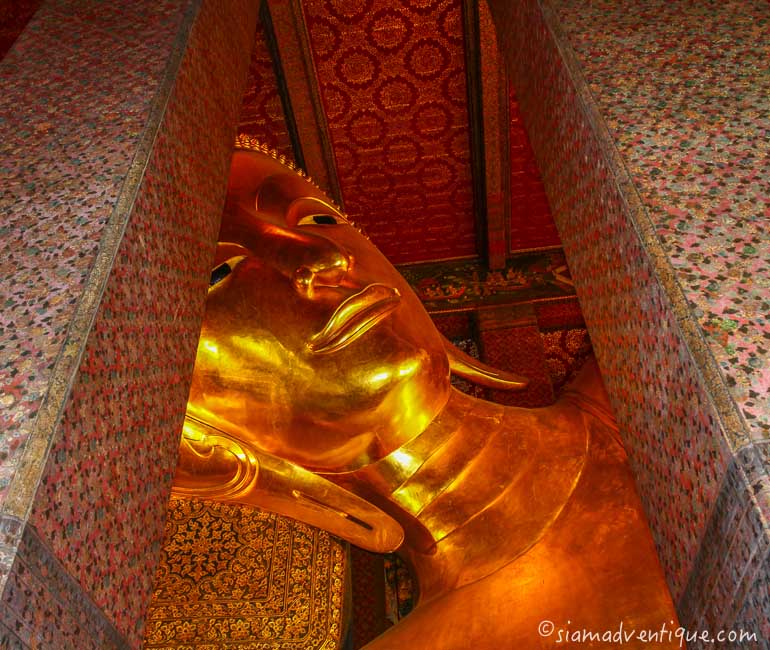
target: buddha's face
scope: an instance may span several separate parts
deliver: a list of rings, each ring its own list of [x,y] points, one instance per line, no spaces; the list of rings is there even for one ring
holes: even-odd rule
[[[422,431],[443,407],[449,395],[449,366],[442,340],[415,294],[384,256],[335,209],[318,189],[268,156],[252,152],[237,152],[234,158],[227,205],[208,296],[187,412],[254,444],[265,451],[316,470],[336,472],[350,470],[383,457]]]

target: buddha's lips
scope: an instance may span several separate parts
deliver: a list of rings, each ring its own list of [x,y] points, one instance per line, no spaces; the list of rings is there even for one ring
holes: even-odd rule
[[[361,291],[348,298],[340,304],[321,331],[314,335],[308,345],[309,349],[315,353],[327,353],[334,352],[353,342],[392,312],[399,304],[401,296],[397,289],[381,284],[370,284]]]

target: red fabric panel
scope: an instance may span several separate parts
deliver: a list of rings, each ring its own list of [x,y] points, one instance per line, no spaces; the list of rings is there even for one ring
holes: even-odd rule
[[[263,24],[260,19],[257,25],[255,42],[250,65],[247,84],[240,117],[238,132],[252,136],[294,161],[293,152],[285,120],[283,109],[278,90],[274,69],[268,48]]]
[[[454,0],[307,0],[304,5],[319,85],[326,113],[346,210],[353,220],[362,224],[375,243],[393,263],[476,255],[461,2]]]
[[[352,590],[352,607],[351,622],[352,646],[354,650],[361,648],[385,631],[390,624],[386,618],[384,560],[385,556],[368,552],[352,545],[350,545],[350,563]]]
[[[509,85],[509,115],[510,161],[511,228],[510,239],[512,252],[561,244],[553,219],[542,181],[526,131],[522,122],[519,107],[514,88]]]
[[[19,35],[24,29],[31,18],[40,5],[43,0],[0,0],[0,60],[2,60]]]
[[[524,391],[508,391],[494,390],[490,391],[490,400],[509,405],[525,407],[541,407],[554,403],[554,393],[544,351],[543,341],[536,325],[526,326],[482,331],[480,335],[484,361],[494,367],[522,374],[529,379],[529,386]]]
[[[576,297],[558,301],[539,303],[535,304],[535,309],[538,326],[541,330],[552,329],[585,328],[585,324],[579,303]]]
[[[471,312],[459,312],[461,313],[441,314],[432,314],[432,318],[438,330],[448,339],[467,339],[472,338]]]

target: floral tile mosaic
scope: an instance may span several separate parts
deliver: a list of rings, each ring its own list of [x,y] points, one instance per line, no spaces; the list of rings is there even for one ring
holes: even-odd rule
[[[254,12],[238,1],[225,13],[204,6],[194,23],[153,152],[100,305],[30,519],[51,544],[54,553],[134,646],[138,644],[160,541],[165,510],[205,294],[207,274],[224,198],[224,186],[247,62],[240,56],[253,39]]]
[[[109,8],[77,18],[52,5],[37,13],[0,67],[4,91],[0,99],[0,175],[2,183],[0,236],[6,252],[0,260],[4,281],[1,294],[0,347],[3,361],[0,371],[0,426],[5,434],[0,445],[0,501],[6,492],[31,430],[35,427],[41,401],[96,256],[102,230],[114,206],[155,95],[172,38],[182,16],[178,6],[156,2],[145,18],[157,26],[157,32],[145,33],[141,46],[132,49],[127,41],[137,37],[107,38],[98,25],[115,19],[115,11]],[[121,66],[126,76],[118,78],[111,72]],[[142,32],[141,23],[136,23],[135,32]]]
[[[770,621],[768,621],[767,613],[770,608],[770,556],[765,556],[762,569],[757,573],[755,584],[753,584],[738,616],[732,625],[736,628],[756,633],[759,642],[756,647],[762,650],[770,650]]]
[[[767,67],[770,51],[770,8],[766,2],[702,3],[659,1],[632,4],[603,0],[586,5],[557,0],[551,4],[579,62],[592,96],[627,167],[670,264],[733,397],[747,423],[752,440],[770,437],[770,260],[770,76]],[[733,442],[739,445],[746,441],[740,435]]]
[[[128,646],[112,624],[84,593],[76,580],[66,572],[61,564],[41,541],[31,526],[27,526],[15,562],[15,566],[3,593],[0,611],[0,647],[41,648],[77,648],[81,650],[128,650]],[[3,638],[3,628],[7,628],[5,634],[7,638]]]
[[[718,30],[720,48],[708,47],[702,12],[731,12],[734,5],[663,3],[492,2],[492,8],[533,144],[591,336],[613,402],[672,593],[679,602],[683,622],[729,620],[736,608],[733,598],[755,599],[751,585],[767,534],[767,464],[757,463],[751,481],[737,447],[762,439],[767,386],[764,374],[767,306],[762,297],[767,268],[761,232],[766,198],[763,149],[767,141],[753,123],[742,135],[745,155],[723,149],[720,156],[746,162],[753,170],[740,185],[751,197],[733,203],[754,206],[750,216],[721,223],[706,218],[713,196],[733,186],[729,171],[713,162],[707,177],[693,172],[677,176],[672,160],[696,154],[699,133],[719,132],[719,119],[745,121],[756,111],[738,117],[723,106],[689,101],[688,84],[702,77],[683,78],[679,59],[698,63],[707,53],[726,76],[718,78],[722,101],[768,100],[745,88],[740,51],[754,49],[766,4],[748,3],[727,20],[731,29]],[[747,78],[762,87],[762,72],[752,63],[763,55],[766,36],[748,57]],[[661,225],[677,217],[673,235],[661,243]],[[678,209],[677,214],[658,219],[652,215],[661,204]],[[613,120],[635,119],[635,131],[614,129]],[[734,345],[737,356],[729,360],[713,344]],[[633,155],[649,163],[642,177],[635,172]],[[661,130],[669,136],[658,159],[655,153]],[[645,96],[645,83],[655,77],[659,86]],[[721,279],[713,286],[709,264],[715,264]],[[715,86],[713,75],[698,87]],[[624,48],[627,41],[637,46],[630,55]],[[719,237],[729,229],[735,242]],[[745,279],[754,273],[753,287]]]
[[[7,481],[6,509],[29,516],[43,547],[82,590],[80,596],[101,610],[129,647],[138,647],[163,529],[163,522],[202,311],[208,267],[219,224],[232,145],[248,62],[241,52],[249,50],[256,20],[256,5],[237,0],[223,7],[183,1],[117,3],[59,1],[42,8],[0,66],[5,91],[0,99],[2,202],[8,208],[0,232],[9,253],[0,261],[7,278],[0,334],[2,392],[4,441],[2,475]],[[43,603],[9,609],[19,615],[15,622],[2,621],[15,635],[23,630],[23,612],[46,611]],[[21,574],[16,561],[6,586],[10,589]],[[70,647],[53,641],[48,647]]]

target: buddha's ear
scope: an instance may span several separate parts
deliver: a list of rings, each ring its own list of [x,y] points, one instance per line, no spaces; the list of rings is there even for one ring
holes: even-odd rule
[[[458,348],[442,335],[442,341],[449,360],[450,368],[452,373],[473,383],[486,387],[501,390],[522,390],[526,388],[529,382],[528,378],[512,373],[491,367],[472,357]]]

